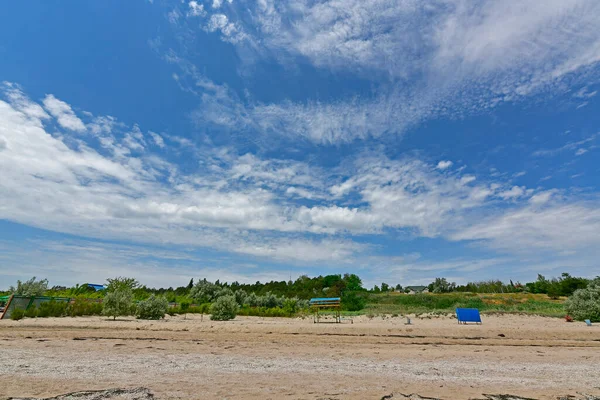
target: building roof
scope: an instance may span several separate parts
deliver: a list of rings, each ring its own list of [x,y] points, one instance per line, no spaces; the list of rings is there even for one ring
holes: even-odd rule
[[[422,291],[428,288],[427,286],[408,286],[404,289],[406,289],[414,291]]]

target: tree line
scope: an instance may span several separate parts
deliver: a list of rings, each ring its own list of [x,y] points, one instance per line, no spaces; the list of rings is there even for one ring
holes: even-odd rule
[[[98,291],[85,284],[69,288],[48,288],[48,279],[38,280],[34,278],[24,282],[18,281],[16,287],[11,287],[9,293],[26,296],[59,296],[74,299],[70,302],[53,301],[41,304],[39,309],[29,308],[10,317],[32,317],[96,315],[101,313],[114,318],[131,314],[143,319],[162,319],[165,314],[210,313],[211,319],[224,320],[233,318],[238,314],[276,317],[296,315],[299,311],[309,309],[309,297],[341,297],[343,310],[358,311],[364,308],[369,298],[376,300],[371,294],[391,291],[389,284],[368,290],[363,287],[361,279],[355,274],[322,276],[312,278],[302,276],[295,281],[247,284],[212,282],[202,279],[195,282],[191,279],[187,286],[174,289],[150,289],[139,284],[136,279],[119,277],[108,279],[105,289]],[[437,278],[429,285],[430,293],[468,292],[485,293],[516,293],[520,292],[543,293],[551,297],[570,296],[565,305],[566,311],[577,319],[588,318],[595,320],[600,319],[600,277],[593,280],[574,277],[564,272],[560,277],[548,279],[539,274],[537,281],[524,284],[511,282],[507,284],[500,281],[487,281],[458,286],[444,278]],[[94,297],[103,300],[93,302]],[[395,290],[402,291],[398,284]],[[426,298],[419,297],[420,302]]]
[[[252,294],[259,296],[271,295],[288,298],[294,297],[305,300],[315,297],[340,297],[349,292],[383,293],[394,292],[408,292],[411,287],[399,284],[393,285],[384,282],[369,289],[365,288],[362,280],[358,275],[346,273],[312,277],[302,275],[295,280],[284,281],[256,282],[251,284],[235,282],[209,282],[205,279],[191,279],[188,285],[174,288],[153,288],[142,285],[136,285],[133,289],[133,300],[143,300],[152,295],[164,296],[170,303],[179,303],[182,299],[189,298],[193,288],[199,282],[210,283],[209,287],[229,290],[235,292],[242,290],[248,295]],[[468,292],[475,293],[523,293],[546,294],[551,297],[570,296],[578,289],[585,288],[591,280],[585,278],[572,276],[568,273],[562,273],[559,277],[547,278],[539,273],[535,281],[524,283],[510,281],[505,283],[500,280],[487,280],[458,285],[442,277],[436,279],[427,286],[429,292],[434,293]],[[44,286],[42,292],[50,296],[74,297],[84,295],[93,298],[99,298],[104,296],[103,292],[97,292],[86,284],[76,285],[70,288],[58,287],[48,288],[48,280],[41,280],[34,284]],[[18,287],[24,283],[18,282],[17,287],[11,287],[8,292],[0,292],[6,294],[22,292]],[[28,287],[32,287],[31,281]]]

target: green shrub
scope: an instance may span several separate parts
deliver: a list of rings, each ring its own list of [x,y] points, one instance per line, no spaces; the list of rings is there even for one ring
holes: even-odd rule
[[[359,311],[364,308],[366,304],[366,300],[361,296],[355,292],[348,292],[343,295],[341,303],[344,310],[349,311]]]
[[[52,301],[44,302],[40,303],[38,312],[37,316],[41,318],[54,317],[63,317],[67,315],[68,302],[58,302],[54,300],[50,300]]]
[[[281,307],[283,306],[283,298],[281,298],[270,292],[267,292],[264,296],[260,296],[258,300],[259,306],[264,307],[270,308]]]
[[[235,297],[238,304],[241,308],[244,305],[248,296],[248,294],[242,289],[240,289],[235,292]]]
[[[17,321],[23,319],[25,315],[25,311],[21,309],[14,309],[11,313],[11,317],[10,315],[11,320],[13,320]]]
[[[192,312],[204,314],[209,314],[212,304],[210,303],[204,303],[199,306],[195,307],[190,307],[190,310],[195,310]]]
[[[569,297],[565,303],[565,309],[569,315],[578,320],[590,319],[592,321],[600,321],[600,279],[596,279],[589,283],[587,287],[588,288],[576,290],[571,297]]]
[[[31,306],[25,311],[24,316],[28,318],[36,318],[38,315],[38,310],[35,306]]]
[[[119,287],[108,293],[106,295],[104,299],[102,313],[107,316],[115,318],[119,316],[125,316],[132,315],[134,310],[133,303],[133,293],[132,289],[125,287]]]
[[[239,310],[238,315],[248,316],[269,317],[292,317],[296,314],[291,312],[288,310],[278,307],[271,308],[263,307],[251,307],[245,306]]]
[[[236,300],[235,296],[231,295],[227,295],[218,298],[212,305],[210,309],[211,315],[211,320],[224,321],[234,319],[239,311],[239,307]]]
[[[296,298],[288,298],[283,301],[283,305],[282,309],[288,314],[291,315],[295,314],[298,310],[298,299]]]
[[[136,315],[138,319],[154,320],[163,319],[169,308],[169,303],[165,297],[152,295],[147,299],[140,302],[137,305]]]
[[[81,298],[77,298],[74,302],[70,304],[67,311],[68,315],[72,317],[94,315],[102,315],[102,303]]]
[[[259,306],[259,304],[260,298],[253,292],[246,296],[244,303],[244,305],[251,307],[255,307]]]

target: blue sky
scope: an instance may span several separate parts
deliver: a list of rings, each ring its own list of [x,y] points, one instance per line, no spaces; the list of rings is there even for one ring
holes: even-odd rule
[[[408,284],[428,283],[440,275],[460,283],[490,278],[532,280],[539,273],[552,276],[565,271],[584,276],[598,276],[600,250],[600,95],[600,4],[595,1],[505,1],[275,0],[65,1],[60,6],[42,0],[2,3],[0,11],[0,289],[34,275],[67,285],[121,275],[134,276],[148,286],[184,286],[192,277],[247,282],[343,272],[358,273],[369,287],[380,282]]]

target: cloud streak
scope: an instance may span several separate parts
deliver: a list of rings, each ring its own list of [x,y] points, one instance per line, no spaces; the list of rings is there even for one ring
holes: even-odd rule
[[[600,7],[597,2],[589,0],[552,1],[536,3],[482,1],[477,3],[459,0],[445,0],[425,2],[377,0],[368,2],[332,0],[323,1],[295,0],[288,2],[242,0],[207,12],[201,23],[206,32],[220,32],[222,39],[235,45],[242,59],[248,63],[273,62],[289,67],[307,62],[316,69],[352,74],[373,84],[372,94],[357,92],[355,96],[321,101],[311,95],[304,101],[265,102],[258,99],[247,101],[228,88],[218,93],[203,92],[201,105],[195,114],[197,122],[229,129],[242,127],[251,132],[299,137],[321,144],[336,144],[403,133],[424,121],[437,118],[459,118],[475,113],[483,113],[503,103],[512,103],[537,95],[551,96],[562,91],[565,80],[571,84],[597,82],[599,77],[597,66],[600,55]],[[180,29],[180,21],[173,25]]]

